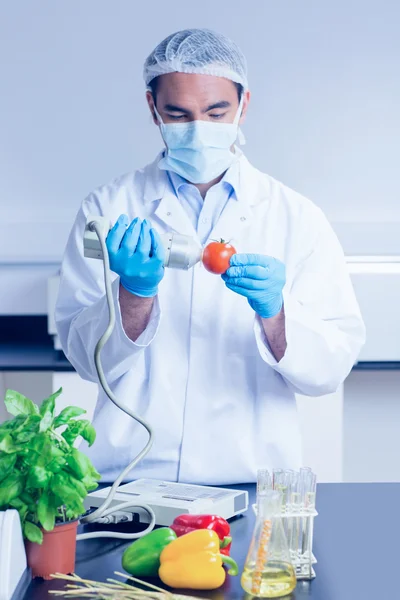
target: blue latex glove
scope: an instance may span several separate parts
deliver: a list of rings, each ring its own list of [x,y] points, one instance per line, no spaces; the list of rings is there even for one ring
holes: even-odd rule
[[[125,215],[121,215],[109,233],[106,240],[110,261],[110,269],[119,275],[122,286],[134,295],[144,297],[153,297],[157,295],[158,286],[164,275],[164,249],[158,233],[145,221],[135,218],[129,226],[129,218]]]
[[[270,318],[277,315],[281,311],[283,304],[283,300],[282,291],[286,281],[284,264],[278,260],[265,255],[253,254],[236,254],[231,257],[230,263],[230,267],[222,277],[227,287],[231,290],[246,297],[253,310],[262,318]]]

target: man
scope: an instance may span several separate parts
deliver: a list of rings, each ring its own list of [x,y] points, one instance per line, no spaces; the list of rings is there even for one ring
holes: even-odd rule
[[[102,186],[84,200],[68,242],[64,259],[56,317],[60,339],[67,356],[82,378],[97,382],[93,356],[95,345],[107,327],[108,315],[101,261],[83,258],[83,234],[88,214],[104,215],[115,225],[106,239],[114,278],[113,292],[117,318],[116,326],[101,355],[107,381],[120,401],[152,425],[155,442],[150,452],[129,475],[133,478],[146,477],[206,484],[230,484],[255,480],[257,468],[298,468],[302,463],[295,393],[317,396],[335,391],[351,370],[364,340],[364,328],[339,243],[322,212],[308,200],[252,167],[235,144],[250,103],[245,60],[237,46],[221,35],[205,30],[185,30],[167,37],[146,60],[144,74],[150,111],[166,146],[154,163]],[[99,437],[89,454],[107,482],[111,480],[140,452],[148,438],[143,428],[115,407],[100,389],[94,422]],[[173,231],[196,237],[203,246],[211,239],[230,239],[238,251],[222,278],[206,271],[201,262],[188,272],[163,268],[164,251],[158,234]]]

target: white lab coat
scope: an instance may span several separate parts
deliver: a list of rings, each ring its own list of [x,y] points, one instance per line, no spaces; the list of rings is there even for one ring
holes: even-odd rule
[[[306,199],[253,167],[242,154],[240,160],[238,197],[230,199],[209,238],[232,239],[238,252],[262,253],[279,259],[286,264],[287,283],[284,289],[287,347],[285,355],[279,363],[274,359],[263,336],[261,324],[244,298],[227,289],[219,276],[211,275],[200,263],[189,271],[167,269],[146,330],[134,344],[126,335],[122,326],[118,300],[119,278],[114,274],[113,290],[118,324],[101,354],[107,380],[118,398],[152,425],[155,437],[152,450],[131,474],[132,478],[147,476],[174,481],[213,484],[227,484],[255,481],[257,468],[299,468],[302,464],[301,443],[295,393],[315,396],[333,392],[348,375],[364,342],[365,332],[340,245],[321,210]],[[108,320],[101,261],[83,258],[83,232],[88,213],[104,215],[114,222],[121,213],[149,219],[160,233],[171,231],[196,236],[193,225],[172,190],[167,174],[157,168],[158,158],[153,164],[101,187],[84,200],[69,239],[63,263],[56,318],[61,343],[68,358],[84,379],[97,381],[93,357],[95,346],[106,327]],[[106,481],[113,480],[143,447],[147,439],[143,429],[115,407],[100,390],[94,420],[98,438],[88,453]],[[84,406],[84,397],[76,400]]]

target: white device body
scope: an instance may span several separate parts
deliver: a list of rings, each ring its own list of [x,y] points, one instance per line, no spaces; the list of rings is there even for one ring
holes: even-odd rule
[[[138,515],[140,522],[149,523],[149,514],[139,506],[143,504],[149,506],[154,511],[156,518],[156,524],[162,526],[169,526],[177,516],[184,514],[214,514],[228,519],[246,512],[248,508],[248,492],[243,490],[237,490],[171,482],[148,479],[140,479],[121,486],[114,496],[111,506],[128,500],[138,504],[138,508],[131,508],[132,512]],[[84,501],[86,509],[96,508],[103,503],[109,492],[110,488],[105,488],[89,494]]]
[[[165,251],[165,267],[187,270],[202,260],[202,249],[198,241],[192,237],[172,232],[160,235]],[[96,232],[89,225],[94,222],[99,224],[102,230],[105,239],[110,229],[110,221],[104,217],[88,215],[84,235],[84,256],[88,258],[102,259],[102,252],[100,243]]]
[[[25,588],[29,586],[30,578],[28,569],[19,515],[16,510],[0,511],[0,600],[11,600],[19,595],[23,596]]]

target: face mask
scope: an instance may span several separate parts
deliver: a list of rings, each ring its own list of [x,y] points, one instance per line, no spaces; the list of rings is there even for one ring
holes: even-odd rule
[[[185,179],[193,183],[208,183],[219,176],[227,170],[237,158],[230,149],[240,134],[238,125],[242,109],[242,99],[233,123],[222,123],[198,120],[190,122],[165,124],[155,108],[155,112],[159,121],[161,133],[167,147],[166,153],[159,163],[160,169],[173,171]]]

